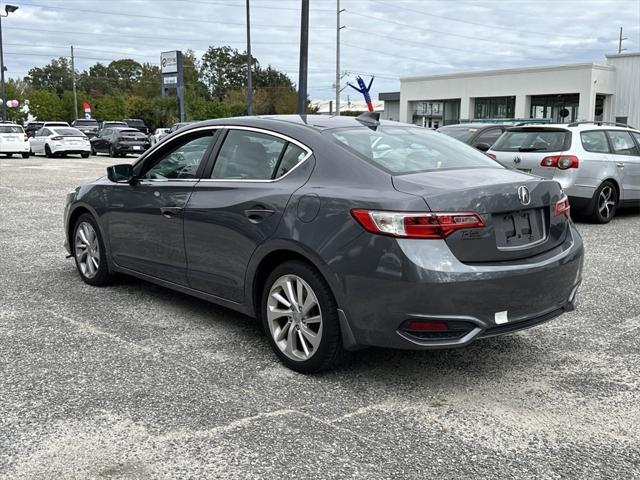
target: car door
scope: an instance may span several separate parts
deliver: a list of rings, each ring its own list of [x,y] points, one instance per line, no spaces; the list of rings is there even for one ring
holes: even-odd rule
[[[616,164],[621,186],[620,200],[636,200],[640,199],[640,153],[629,131],[619,130],[608,130],[607,135],[611,144],[612,157]]]
[[[32,148],[34,153],[44,154],[44,147],[47,139],[50,134],[49,130],[46,128],[42,128],[37,131],[35,136],[33,137],[33,141]]]
[[[102,129],[97,132],[95,137],[91,140],[93,147],[96,152],[104,152],[104,141],[105,135],[111,134],[109,129]]]
[[[185,246],[187,253],[189,285],[193,288],[235,302],[243,301],[246,268],[255,249],[275,232],[291,195],[308,180],[312,167],[312,162],[306,161],[312,154],[310,149],[294,139],[272,132],[245,127],[229,127],[220,139],[216,157],[205,171],[203,178],[195,187],[185,210]]]
[[[113,184],[106,187],[107,221],[111,255],[117,265],[141,273],[182,285],[187,285],[183,227],[184,209],[204,165],[203,161],[213,148],[215,129],[208,128],[186,132],[146,157],[133,168],[137,179],[131,184]]]

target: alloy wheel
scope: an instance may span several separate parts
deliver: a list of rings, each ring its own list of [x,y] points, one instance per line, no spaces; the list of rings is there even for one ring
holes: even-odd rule
[[[95,230],[91,224],[87,222],[82,222],[77,226],[74,243],[76,260],[81,271],[84,276],[90,279],[94,277],[97,273],[100,265],[100,250],[98,237]]]
[[[317,296],[308,283],[296,275],[288,274],[277,279],[271,287],[267,302],[267,318],[270,332],[278,348],[289,358],[296,361],[305,361],[312,357],[318,349],[322,338],[323,323],[322,314]]]
[[[610,185],[605,185],[600,192],[598,200],[598,210],[601,216],[605,219],[609,219],[613,214],[616,203],[616,194],[613,187]]]

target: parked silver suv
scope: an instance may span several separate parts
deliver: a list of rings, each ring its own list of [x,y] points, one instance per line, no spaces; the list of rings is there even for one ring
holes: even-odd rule
[[[640,130],[625,125],[600,122],[577,122],[566,125],[533,125],[510,128],[500,137],[487,153],[505,166],[545,178],[557,180],[568,195],[571,207],[575,213],[587,215],[595,222],[608,223],[619,206],[640,205]]]

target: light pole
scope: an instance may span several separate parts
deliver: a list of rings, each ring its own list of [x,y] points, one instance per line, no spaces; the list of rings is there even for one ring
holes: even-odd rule
[[[5,6],[5,13],[3,16],[0,12],[0,74],[1,92],[0,92],[2,99],[2,120],[6,120],[7,114],[6,106],[5,89],[5,78],[4,74],[5,70],[3,54],[2,35],[2,27],[1,18],[6,17],[11,13],[16,11],[20,7],[16,6],[7,4]]]

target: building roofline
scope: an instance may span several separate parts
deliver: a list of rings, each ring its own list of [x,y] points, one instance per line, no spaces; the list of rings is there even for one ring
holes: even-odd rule
[[[608,54],[605,55],[606,58],[614,58],[629,57],[640,56],[640,52],[628,52],[628,53]]]
[[[463,77],[496,76],[520,73],[551,72],[561,70],[597,69],[614,71],[615,67],[611,65],[591,63],[580,63],[576,64],[556,65],[543,66],[526,67],[491,70],[468,71],[464,72],[451,73],[435,75],[421,76],[401,77],[399,81],[417,81],[447,79]]]

